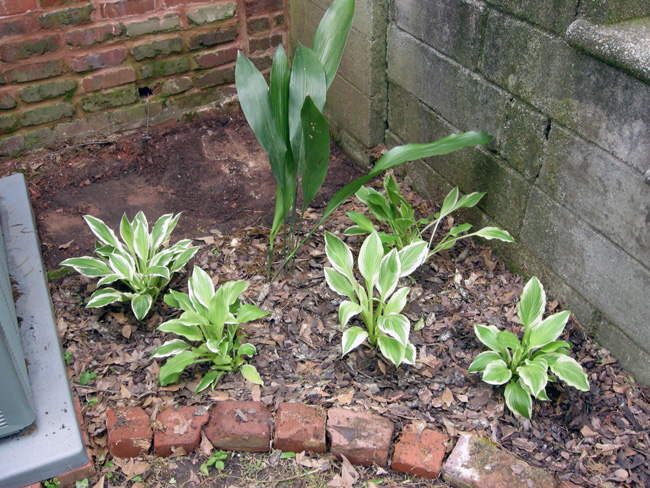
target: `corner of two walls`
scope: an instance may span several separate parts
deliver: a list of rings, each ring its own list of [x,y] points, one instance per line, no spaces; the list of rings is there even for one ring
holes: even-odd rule
[[[612,51],[577,39],[566,32],[575,21],[588,21],[600,38],[600,24],[650,14],[650,4],[633,0],[617,3],[541,0],[534,2],[506,0],[357,0],[355,20],[339,75],[328,93],[327,115],[344,148],[360,163],[368,163],[370,148],[385,141],[387,146],[410,142],[430,142],[457,131],[479,130],[496,136],[489,145],[406,165],[405,178],[421,194],[438,198],[457,185],[463,192],[484,191],[488,193],[471,217],[475,225],[497,225],[509,230],[518,243],[493,246],[506,263],[525,277],[538,276],[551,295],[562,303],[642,384],[650,384],[650,294],[650,187],[643,178],[650,165],[650,77],[637,76],[644,70],[625,58],[622,64],[607,58]],[[329,0],[291,0],[292,38],[308,44]]]

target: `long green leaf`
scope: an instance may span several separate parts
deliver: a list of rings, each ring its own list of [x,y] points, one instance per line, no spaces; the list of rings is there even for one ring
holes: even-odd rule
[[[537,278],[533,277],[525,285],[521,295],[518,313],[520,319],[522,323],[527,329],[527,334],[530,334],[529,328],[533,328],[541,322],[541,318],[544,312],[546,304],[546,296],[543,287]]]
[[[289,100],[289,84],[291,73],[287,57],[282,44],[280,44],[274,56],[271,71],[269,87],[274,116],[281,135],[287,147],[289,147],[289,124],[288,120]]]
[[[313,40],[312,47],[319,57],[321,62],[325,69],[327,84],[327,88],[331,85],[339,66],[342,55],[351,27],[354,14],[355,4],[355,0],[336,0],[327,10],[318,27]]]
[[[186,350],[174,356],[165,363],[161,368],[159,374],[159,382],[163,387],[177,381],[183,371],[194,362],[195,357],[192,351]]]
[[[362,276],[366,281],[369,293],[372,293],[372,289],[378,279],[384,252],[381,241],[377,232],[372,232],[364,241],[359,252],[358,261],[359,270]]]
[[[82,257],[76,258],[70,258],[63,261],[60,265],[71,267],[76,271],[84,276],[93,278],[96,277],[101,277],[112,273],[112,271],[106,263],[100,259],[86,256]]]
[[[302,176],[303,204],[302,209],[303,213],[324,183],[329,165],[330,149],[330,136],[327,122],[312,100],[310,95],[305,100],[301,113],[302,127],[304,139],[304,148],[305,152],[304,169]]]

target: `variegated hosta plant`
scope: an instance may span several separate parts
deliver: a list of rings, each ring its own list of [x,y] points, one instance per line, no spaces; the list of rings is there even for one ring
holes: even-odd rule
[[[534,276],[525,286],[520,299],[518,315],[525,329],[521,342],[511,331],[500,331],[493,325],[475,325],[475,332],[479,340],[491,350],[478,355],[470,365],[468,373],[481,372],[483,381],[493,385],[505,385],[505,398],[507,407],[515,413],[529,419],[532,412],[532,397],[546,401],[548,400],[545,389],[548,382],[554,382],[555,378],[548,373],[548,369],[558,378],[581,391],[589,391],[587,376],[579,363],[568,355],[571,344],[558,339],[562,333],[570,316],[570,311],[559,312],[542,320],[546,304],[546,298],[543,286]]]
[[[252,305],[241,303],[239,297],[249,287],[245,281],[227,282],[215,291],[213,283],[208,274],[199,267],[194,267],[193,273],[188,283],[188,295],[172,290],[163,299],[168,305],[181,308],[183,312],[179,318],[167,321],[159,326],[158,330],[173,333],[187,340],[175,339],[168,341],[154,351],[152,358],[169,358],[159,371],[159,383],[164,386],[176,382],[183,371],[191,365],[201,363],[210,363],[210,371],[203,376],[196,389],[197,393],[211,386],[214,387],[227,372],[239,370],[244,378],[256,384],[264,385],[255,367],[246,363],[246,356],[251,357],[256,353],[255,345],[240,342],[245,336],[238,333],[239,324],[256,320],[269,314]]]
[[[102,307],[115,302],[130,302],[135,317],[140,321],[145,318],[159,294],[169,283],[173,274],[181,270],[197,251],[199,247],[192,247],[190,239],[182,240],[168,247],[163,247],[178,222],[180,215],[165,214],[158,219],[149,234],[149,225],[143,212],[139,212],[130,223],[124,213],[120,225],[121,242],[114,232],[101,220],[89,215],[83,216],[97,239],[95,252],[97,257],[86,256],[64,260],[61,265],[71,267],[84,276],[92,278],[100,278],[97,288],[88,301],[87,307]],[[121,282],[128,291],[121,290],[107,285],[113,285]]]
[[[326,254],[333,267],[324,269],[327,283],[333,291],[348,298],[340,304],[339,319],[343,330],[347,326],[351,318],[359,314],[366,326],[366,331],[357,325],[344,330],[342,339],[342,356],[361,345],[367,339],[373,347],[378,347],[383,355],[397,367],[402,363],[415,364],[416,349],[409,340],[410,324],[408,318],[401,313],[407,302],[409,287],[397,288],[399,279],[409,275],[426,259],[428,247],[426,242],[418,241],[405,247],[400,251],[393,249],[385,254],[378,232],[372,232],[365,240],[360,249],[358,260],[358,268],[363,280],[363,285],[359,284],[354,276],[352,252],[342,240],[330,233],[325,232]]]

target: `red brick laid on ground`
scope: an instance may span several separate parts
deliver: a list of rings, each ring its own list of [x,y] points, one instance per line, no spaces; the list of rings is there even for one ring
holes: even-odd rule
[[[107,410],[107,428],[109,452],[114,456],[127,458],[136,457],[147,454],[150,449],[153,435],[149,419],[145,412],[139,407],[125,409],[117,411],[111,410]]]
[[[270,448],[271,430],[271,414],[261,402],[247,401],[220,401],[213,406],[209,422],[204,429],[206,435],[215,448],[227,450],[254,452],[268,452]]]
[[[391,443],[394,426],[391,421],[373,413],[355,411],[350,409],[332,408],[328,411],[327,434],[331,441],[331,453],[339,457],[343,454],[352,464],[363,465],[369,465],[376,464],[382,467],[387,467],[388,453]]]
[[[445,447],[450,438],[443,434],[427,428],[425,422],[418,422],[406,426],[403,430],[400,438],[395,447],[392,459],[391,468],[395,471],[414,474],[426,478],[437,478],[440,473],[445,453]]]
[[[171,455],[176,448],[183,448],[186,453],[191,453],[198,447],[201,436],[201,429],[209,420],[209,408],[202,406],[189,406],[165,410],[159,413],[156,419],[162,426],[162,430],[157,430],[154,435],[154,451],[157,456],[166,457]]]
[[[276,413],[276,424],[274,444],[274,448],[286,452],[297,452],[308,451],[318,453],[326,453],[326,442],[325,427],[326,415],[323,410],[313,406],[309,406],[299,403],[282,403]]]

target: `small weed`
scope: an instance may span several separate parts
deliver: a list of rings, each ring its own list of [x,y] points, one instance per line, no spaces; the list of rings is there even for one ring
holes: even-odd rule
[[[56,488],[60,485],[60,481],[56,478],[53,478],[53,479],[45,481],[43,483],[44,488]]]
[[[79,379],[79,384],[85,386],[90,384],[94,381],[97,376],[96,372],[92,371],[85,371],[80,374]]]
[[[227,459],[228,455],[226,452],[219,450],[212,454],[212,456],[204,463],[200,465],[200,470],[204,475],[209,476],[209,467],[213,467],[221,472],[225,467],[224,460]]]
[[[63,353],[64,361],[66,365],[70,365],[72,363],[73,357],[72,353],[68,351],[63,351]]]

